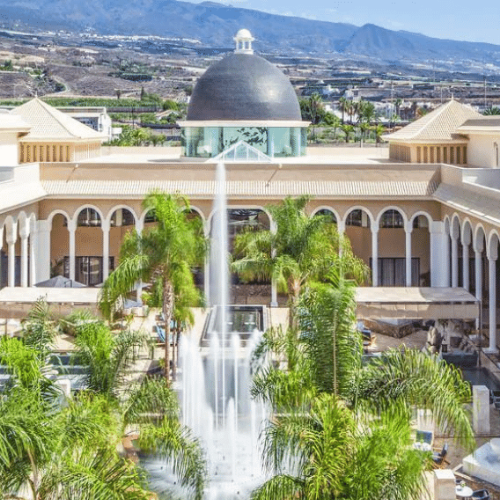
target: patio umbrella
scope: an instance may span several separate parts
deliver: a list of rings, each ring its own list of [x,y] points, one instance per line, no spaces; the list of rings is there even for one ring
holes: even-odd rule
[[[65,277],[60,275],[58,275],[48,280],[40,282],[34,285],[37,287],[62,288],[82,288],[86,287],[86,285],[71,279]]]

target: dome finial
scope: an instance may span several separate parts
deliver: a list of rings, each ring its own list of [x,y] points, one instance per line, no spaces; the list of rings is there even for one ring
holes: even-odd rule
[[[249,30],[245,29],[240,29],[235,36],[234,39],[236,43],[235,53],[253,54],[252,43],[254,40]]]

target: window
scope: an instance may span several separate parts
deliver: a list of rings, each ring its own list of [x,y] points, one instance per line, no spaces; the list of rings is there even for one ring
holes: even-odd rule
[[[313,214],[316,216],[323,216],[328,217],[328,220],[336,224],[337,222],[335,214],[331,211],[327,209],[322,209]]]
[[[406,286],[406,260],[403,256],[402,258],[379,258],[378,261],[379,286],[397,286],[401,287]],[[411,269],[412,275],[411,286],[420,286],[420,265],[419,258],[415,257],[411,259]],[[370,259],[370,267],[372,267],[372,259]]]
[[[365,227],[370,227],[370,221],[368,216],[363,210],[357,209],[350,212],[346,220],[346,226]]]
[[[79,213],[78,218],[78,224],[77,222],[78,227],[96,227],[101,226],[101,220],[99,215],[97,211],[91,208],[85,208]]]
[[[127,209],[117,209],[113,214],[110,221],[110,226],[112,227],[131,226],[135,225],[134,215]]]
[[[103,258],[99,256],[75,256],[75,280],[90,287],[98,285],[103,282]],[[69,256],[64,256],[64,273],[65,277],[69,277]],[[109,257],[109,269],[110,271],[114,269],[114,257]]]
[[[154,210],[149,210],[151,211],[148,211],[145,217],[145,223],[152,223],[157,222],[157,220],[156,215]]]
[[[417,163],[421,163],[421,148],[419,145],[417,148]]]
[[[386,210],[382,216],[380,223],[380,228],[404,228],[404,221],[402,215],[396,210]]]

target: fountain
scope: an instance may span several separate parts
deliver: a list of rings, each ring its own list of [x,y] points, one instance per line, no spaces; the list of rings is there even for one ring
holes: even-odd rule
[[[258,342],[263,330],[263,307],[252,312],[248,306],[228,306],[228,290],[229,286],[227,212],[224,165],[220,162],[217,166],[216,181],[216,194],[211,239],[209,288],[212,309],[200,344],[196,339],[186,337],[182,339],[180,350],[180,384],[179,391],[183,423],[191,428],[202,444],[208,464],[209,480],[205,494],[206,500],[228,500],[249,498],[251,492],[265,480],[261,466],[261,450],[259,446],[259,436],[267,413],[264,405],[251,400],[249,391],[251,381],[250,366],[252,352]],[[169,492],[179,498],[186,498],[186,492],[180,491],[174,483],[172,470],[156,459],[146,459],[143,464],[150,474],[150,486],[156,493]],[[246,315],[242,320],[238,315]]]

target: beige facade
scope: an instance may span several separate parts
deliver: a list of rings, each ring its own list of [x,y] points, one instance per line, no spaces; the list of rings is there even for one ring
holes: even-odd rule
[[[484,161],[476,152],[479,148],[474,131],[462,130],[460,134],[421,142],[396,138],[388,149],[322,148],[318,154],[310,147],[308,157],[258,162],[228,162],[226,188],[229,211],[260,211],[259,220],[270,225],[266,207],[288,196],[308,195],[313,197],[307,208],[311,216],[320,211],[330,211],[340,233],[348,237],[355,253],[371,267],[370,286],[405,286],[462,287],[473,292],[482,300],[489,325],[491,350],[496,350],[497,270],[500,224],[500,171],[490,163],[473,167],[461,165],[473,159]],[[35,149],[37,162],[2,167],[0,187],[0,230],[2,238],[2,284],[28,286],[49,278],[51,274],[62,274],[90,285],[100,284],[119,261],[119,249],[125,235],[129,230],[143,231],[150,223],[141,201],[150,191],[180,192],[189,198],[193,211],[202,218],[206,234],[210,233],[216,187],[215,163],[189,161],[175,155],[175,151],[157,148],[122,154],[109,150],[109,155],[81,160],[74,156],[68,162],[65,153],[77,155],[70,145],[63,141],[62,157],[47,157],[47,149]],[[11,140],[35,148],[35,142],[26,135],[20,139],[13,133]],[[472,114],[455,103],[446,108],[446,113],[457,113]],[[89,138],[82,150],[99,152],[98,143]],[[488,143],[493,145],[500,135],[493,131]],[[424,129],[436,125],[436,121],[427,118]],[[275,291],[270,292],[269,302],[276,303]],[[412,126],[420,134],[422,127]]]

